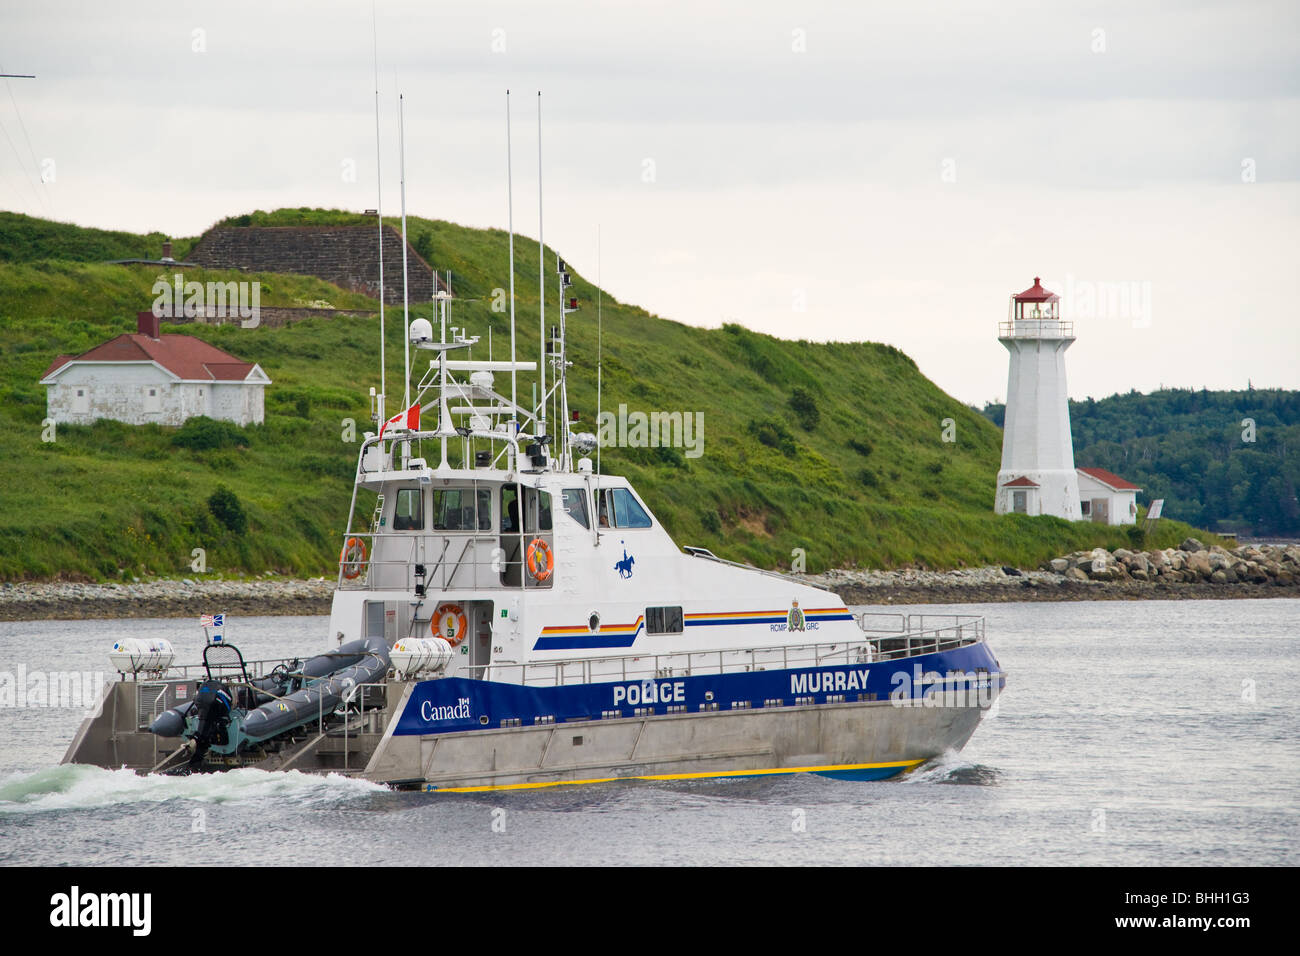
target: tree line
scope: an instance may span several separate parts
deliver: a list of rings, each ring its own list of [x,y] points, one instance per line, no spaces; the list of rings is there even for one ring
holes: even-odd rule
[[[1255,536],[1300,537],[1300,391],[1248,388],[1237,392],[1166,388],[1145,394],[1133,391],[1104,398],[1069,402],[1076,465],[1105,468],[1141,486],[1140,503],[1165,498],[1165,515],[1208,529]],[[1006,405],[989,403],[980,411],[1001,428]]]

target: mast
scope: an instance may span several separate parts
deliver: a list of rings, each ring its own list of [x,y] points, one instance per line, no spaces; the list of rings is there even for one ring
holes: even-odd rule
[[[597,283],[598,305],[597,311],[598,341],[597,355],[598,359],[598,385],[597,390],[598,408],[596,420],[596,434],[597,438],[596,449],[596,472],[598,479],[601,473],[601,443],[599,439],[600,430],[601,414],[603,364],[602,311],[601,312],[603,281],[601,255],[601,237],[600,226],[598,223],[597,234],[597,257],[598,263],[597,270],[598,278]]]
[[[372,35],[374,47],[375,111],[376,143],[377,204],[376,208],[379,244],[378,260],[379,270],[379,317],[381,340],[381,383],[378,404],[378,422],[381,428],[386,421],[385,408],[386,386],[386,349],[384,304],[385,292],[383,257],[382,183],[380,125],[380,110],[377,45],[377,27],[375,6],[372,1]]]
[[[512,422],[516,423],[515,432],[517,435],[517,371],[514,366],[516,359],[514,278],[514,264],[513,245],[514,241],[513,224],[512,180],[511,157],[509,89],[506,93],[507,143],[508,203],[509,247],[510,268],[509,273],[511,358],[511,388]]]
[[[404,349],[404,410],[410,409],[410,354],[407,232],[405,194],[404,155],[404,96],[399,93],[399,143],[400,155],[401,199],[403,279]]]
[[[545,373],[546,355],[545,328],[545,279],[544,256],[543,209],[542,125],[541,120],[541,90],[537,95],[538,141],[538,196],[539,218],[539,298],[540,306],[539,329],[539,358],[541,406],[534,411],[540,419],[536,424],[536,434],[540,437],[546,433],[546,377]]]

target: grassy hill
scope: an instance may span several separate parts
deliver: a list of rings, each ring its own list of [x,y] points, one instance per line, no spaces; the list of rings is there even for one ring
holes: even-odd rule
[[[189,575],[191,548],[204,547],[211,572],[333,574],[340,546],[358,446],[342,441],[345,418],[366,429],[369,387],[378,384],[378,321],[361,318],[310,319],[285,328],[163,327],[198,336],[264,367],[274,383],[266,392],[266,423],[249,429],[121,425],[61,426],[53,444],[40,440],[47,399],[38,379],[57,353],[78,353],[118,333],[135,330],[135,312],[149,307],[156,268],[102,264],[104,259],[156,254],[162,237],[105,232],[0,213],[0,454],[8,471],[0,489],[0,579]],[[732,325],[709,331],[663,319],[605,295],[604,300],[604,407],[704,413],[704,455],[690,460],[675,449],[605,449],[604,468],[627,475],[678,541],[769,567],[790,566],[792,548],[804,548],[809,571],[844,565],[945,567],[993,563],[1031,565],[1071,549],[1129,543],[1123,531],[1051,519],[991,514],[1001,437],[996,426],[925,379],[905,354],[880,344],[783,341]],[[453,323],[483,337],[473,355],[486,358],[489,328],[496,358],[508,353],[509,315],[491,312],[492,290],[507,285],[507,234],[408,217],[412,242],[436,267],[453,273]],[[595,430],[596,289],[574,270],[582,311],[570,317],[571,403],[586,430]],[[308,277],[187,271],[187,280],[254,278],[262,283],[262,304],[377,308],[370,300]],[[516,284],[520,358],[537,358],[537,256],[536,242],[516,237]],[[355,214],[305,209],[248,214],[228,222],[243,225],[360,224],[371,221]],[[402,337],[389,334],[388,369],[401,369]],[[1175,543],[1191,529],[1166,522],[1158,543]],[[945,417],[956,421],[956,442],[940,440]],[[178,258],[197,240],[174,240]]]

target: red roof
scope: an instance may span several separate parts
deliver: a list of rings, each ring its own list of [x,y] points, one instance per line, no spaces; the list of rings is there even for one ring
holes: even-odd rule
[[[1016,302],[1037,302],[1054,301],[1059,299],[1058,295],[1047,290],[1041,286],[1039,277],[1035,277],[1033,286],[1014,297]]]
[[[71,361],[100,362],[157,362],[161,367],[184,380],[244,381],[255,366],[244,361],[191,335],[165,334],[156,339],[137,333],[121,335],[78,356],[59,356],[42,377],[46,378]]]
[[[70,355],[59,354],[41,377],[43,379],[59,368],[72,358],[74,357]]]
[[[1023,476],[1004,483],[1002,487],[1032,487],[1037,488],[1039,485],[1027,477]]]
[[[1077,468],[1078,471],[1087,475],[1115,490],[1124,491],[1141,491],[1140,487],[1133,484],[1106,470],[1099,468]]]

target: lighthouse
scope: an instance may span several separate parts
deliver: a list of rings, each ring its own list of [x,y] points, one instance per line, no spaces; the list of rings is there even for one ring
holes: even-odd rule
[[[1001,466],[997,478],[995,512],[1057,516],[1069,520],[1080,520],[1080,489],[1073,456],[1064,360],[1065,352],[1075,340],[1071,323],[1060,320],[1059,296],[1044,289],[1036,276],[1031,288],[1011,296],[1008,319],[999,325],[999,340],[1010,354]]]

